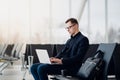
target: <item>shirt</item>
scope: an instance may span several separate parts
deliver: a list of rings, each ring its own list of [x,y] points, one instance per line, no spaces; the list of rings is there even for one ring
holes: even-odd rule
[[[66,43],[64,49],[55,57],[62,59],[62,61],[63,65],[67,65],[74,66],[75,65],[80,66],[82,62],[82,60],[88,48],[89,44],[88,38],[84,36],[81,32],[78,32],[75,36],[71,36],[71,37]]]

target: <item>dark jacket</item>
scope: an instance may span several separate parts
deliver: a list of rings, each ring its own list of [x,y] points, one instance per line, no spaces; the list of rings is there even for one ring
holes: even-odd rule
[[[87,50],[89,45],[89,41],[88,38],[81,34],[83,33],[80,32],[78,33],[73,37],[71,35],[71,37],[66,43],[64,49],[55,57],[62,59],[63,66],[64,65],[70,66],[73,67],[71,66],[78,68],[81,66],[83,58]]]

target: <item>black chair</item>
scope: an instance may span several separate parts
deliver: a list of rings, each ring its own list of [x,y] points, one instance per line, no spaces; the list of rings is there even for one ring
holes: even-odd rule
[[[116,80],[120,80],[120,44],[117,44],[116,49],[115,47],[115,51],[112,58],[113,60],[113,64],[109,65],[111,66],[115,65],[114,66],[114,70],[115,75],[114,73],[115,76],[112,77],[116,77]],[[110,70],[113,70],[113,68],[111,67],[110,66]],[[113,74],[112,73],[112,75],[113,75]]]
[[[99,78],[99,80],[107,80],[108,72],[109,65],[111,60],[116,47],[116,43],[108,43],[110,44],[105,43],[107,44],[103,43],[99,45],[98,50],[100,50],[104,52],[105,53],[103,58],[105,62],[105,66],[103,72],[103,73]],[[97,80],[98,80],[98,79],[97,78]]]
[[[28,56],[32,55],[33,57],[34,55],[33,62],[34,63],[39,63],[39,61],[38,57],[36,53],[36,49],[46,49],[48,52],[50,58],[52,55],[54,46],[51,44],[26,44],[26,49],[24,54],[25,56],[25,62],[26,60],[28,65]]]
[[[98,80],[107,80],[108,73],[108,69],[109,65],[111,59],[116,46],[116,43],[103,43],[99,44],[97,51],[98,50],[100,50],[104,52],[104,57],[103,58],[105,62],[104,68],[102,74],[95,79]],[[79,77],[79,74],[75,75],[78,76],[78,77],[73,77],[75,76],[69,77],[59,75],[61,76],[55,76],[54,80],[81,80]],[[86,55],[89,54],[88,52]],[[93,53],[92,55],[94,55]],[[85,58],[86,58],[86,57],[85,56]]]

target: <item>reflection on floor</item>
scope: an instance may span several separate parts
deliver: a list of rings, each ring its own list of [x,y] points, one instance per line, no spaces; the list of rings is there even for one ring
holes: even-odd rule
[[[10,66],[3,71],[2,74],[1,76],[0,74],[0,80],[23,80],[24,74],[25,74],[25,70],[21,71],[21,66],[15,65],[14,66]],[[31,75],[28,70],[27,70],[25,78],[25,80],[34,80],[32,76]]]
[[[23,80],[24,79],[24,80],[34,80],[31,74],[28,69],[27,70],[21,70],[21,65],[11,65],[7,67],[2,73],[2,75],[0,75],[0,80]],[[51,79],[48,79],[51,80]],[[25,74],[27,74],[25,75]],[[49,77],[50,78],[50,76]],[[26,73],[25,73],[26,72]]]

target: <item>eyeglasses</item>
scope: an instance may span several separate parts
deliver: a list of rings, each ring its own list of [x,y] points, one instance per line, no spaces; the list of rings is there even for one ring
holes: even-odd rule
[[[74,26],[76,25],[74,24],[68,27],[65,27],[65,29],[69,29],[73,27]]]

